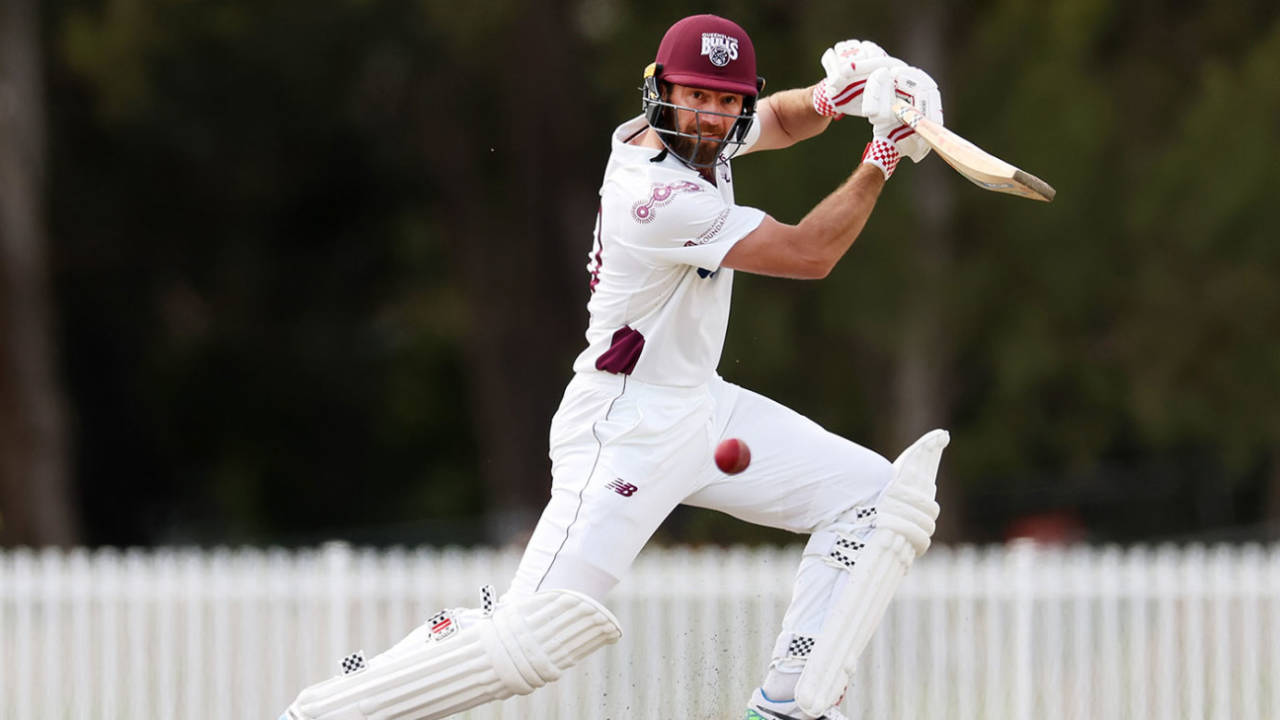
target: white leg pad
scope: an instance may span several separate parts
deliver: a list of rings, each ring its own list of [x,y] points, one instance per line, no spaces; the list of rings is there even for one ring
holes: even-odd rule
[[[366,668],[313,685],[303,691],[280,720],[437,720],[488,702],[526,694],[559,678],[563,672],[597,649],[622,637],[617,620],[605,607],[585,595],[565,590],[550,590],[500,603],[491,616],[475,610],[452,613],[445,629],[429,621],[386,652],[370,660]]]
[[[949,441],[949,435],[943,430],[934,430],[919,439],[895,461],[893,478],[877,503],[875,519],[871,528],[858,535],[835,533],[841,537],[834,542],[831,557],[850,572],[849,579],[833,600],[796,685],[795,695],[797,703],[804,712],[815,717],[837,704],[850,683],[857,660],[881,621],[889,603],[915,558],[927,550],[938,513],[935,482],[942,451]]]

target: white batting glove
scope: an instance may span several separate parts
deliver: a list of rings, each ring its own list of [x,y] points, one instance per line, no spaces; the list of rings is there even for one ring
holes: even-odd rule
[[[902,100],[912,105],[927,118],[943,125],[943,114],[940,92],[935,81],[921,69],[913,67],[880,68],[868,77],[863,94],[863,105],[873,129],[873,138],[886,140],[892,143],[897,151],[918,163],[930,152],[930,146],[909,127],[899,121],[891,109],[895,100]]]
[[[821,62],[827,76],[813,88],[813,102],[815,111],[824,116],[835,117],[846,115],[865,117],[862,99],[864,84],[869,75],[877,69],[888,67],[906,67],[905,63],[888,55],[880,46],[871,41],[845,40],[824,51]]]

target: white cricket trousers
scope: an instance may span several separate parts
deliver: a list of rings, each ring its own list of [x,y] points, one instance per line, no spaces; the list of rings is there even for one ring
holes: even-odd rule
[[[678,504],[715,509],[752,523],[809,534],[856,506],[873,504],[892,477],[891,463],[880,455],[828,431],[806,417],[774,401],[717,377],[704,386],[689,388],[651,385],[620,374],[578,373],[569,384],[551,426],[552,493],[518,567],[510,591],[514,596],[549,589],[570,589],[601,600],[625,573],[651,535]],[[722,438],[741,438],[751,449],[751,465],[739,475],[726,475],[713,464],[714,449]],[[801,625],[813,625],[821,621],[826,592],[812,598],[798,592],[789,613]],[[799,608],[808,601],[820,607]]]

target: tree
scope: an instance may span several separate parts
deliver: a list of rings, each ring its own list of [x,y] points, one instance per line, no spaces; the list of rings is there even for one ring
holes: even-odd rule
[[[0,544],[71,545],[79,536],[68,490],[67,444],[63,396],[58,377],[49,293],[49,277],[43,220],[44,122],[38,0],[6,0],[0,4],[0,514]]]
[[[504,542],[529,530],[549,495],[547,432],[575,352],[581,349],[587,291],[585,260],[595,208],[595,188],[605,145],[581,118],[599,118],[581,98],[587,70],[577,59],[584,55],[580,40],[559,30],[573,24],[571,3],[558,0],[535,5],[516,3],[509,13],[495,13],[486,29],[488,43],[506,50],[502,53],[458,52],[451,63],[441,64],[429,84],[440,92],[424,102],[450,101],[449,110],[423,112],[432,143],[424,160],[442,194],[439,211],[451,242],[453,271],[466,300],[467,329],[462,339],[467,359],[474,435],[482,449],[478,470],[489,504],[491,541]],[[469,37],[467,27],[453,28],[453,43]],[[457,18],[439,17],[443,27]],[[530,68],[534,72],[513,72],[512,68]]]
[[[908,241],[915,250],[903,282],[910,290],[902,299],[905,304],[899,351],[895,365],[893,423],[894,447],[905,448],[927,429],[950,426],[950,396],[953,349],[945,311],[947,278],[953,270],[950,259],[955,231],[953,177],[949,177],[951,171],[935,158],[910,170],[908,179],[916,204],[914,231]],[[906,32],[901,44],[902,54],[920,67],[927,68],[940,87],[947,87],[946,67],[946,6],[932,2],[911,2],[897,5]],[[948,513],[937,533],[938,540],[949,541],[965,536],[965,514],[962,489],[943,478],[939,481],[938,500]]]

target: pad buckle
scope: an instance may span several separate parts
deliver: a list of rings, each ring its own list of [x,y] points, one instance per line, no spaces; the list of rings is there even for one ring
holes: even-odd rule
[[[481,596],[481,611],[485,617],[489,617],[493,615],[494,610],[496,603],[496,594],[493,584],[486,584],[480,588]]]
[[[797,634],[793,634],[788,644],[786,655],[786,659],[791,660],[806,660],[811,653],[816,642],[816,638],[812,636]]]
[[[452,610],[446,609],[440,611],[428,619],[429,632],[428,636],[431,641],[436,642],[442,641],[450,637],[457,632],[458,628],[455,616]]]
[[[344,676],[353,674],[361,671],[367,668],[367,660],[362,650],[358,650],[340,659],[340,664],[341,674]]]
[[[848,537],[840,536],[833,545],[827,559],[829,564],[847,569],[852,569],[856,563],[858,556],[865,547],[865,543]]]

